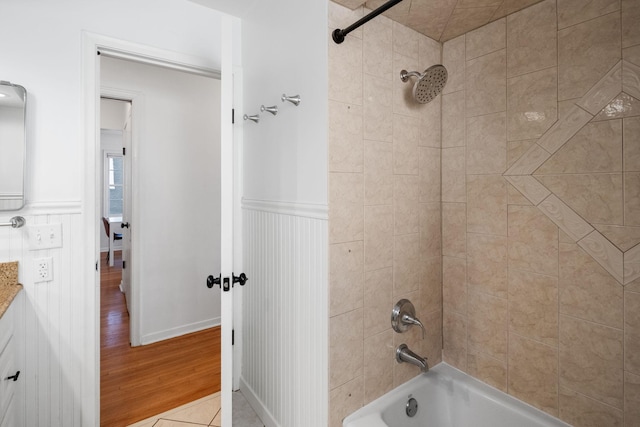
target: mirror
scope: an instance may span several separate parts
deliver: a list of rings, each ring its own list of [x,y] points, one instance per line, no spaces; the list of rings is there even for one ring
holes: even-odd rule
[[[21,86],[4,81],[0,81],[0,210],[18,210],[24,206],[24,183],[26,158],[26,134],[25,130],[26,104],[26,90]]]

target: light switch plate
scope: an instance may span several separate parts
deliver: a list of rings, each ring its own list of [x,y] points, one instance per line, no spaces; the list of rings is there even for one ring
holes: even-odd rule
[[[32,225],[28,225],[29,243],[29,250],[35,250],[57,248],[62,247],[62,225],[59,223],[51,223],[53,224]]]

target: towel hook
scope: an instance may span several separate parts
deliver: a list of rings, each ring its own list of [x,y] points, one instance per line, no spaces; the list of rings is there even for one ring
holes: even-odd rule
[[[274,116],[277,115],[278,111],[278,107],[276,105],[268,107],[266,107],[263,105],[261,105],[260,111],[262,112],[266,111],[274,115]]]
[[[260,118],[259,114],[248,116],[246,113],[243,117],[244,120],[250,120],[256,123],[259,123]]]
[[[300,105],[301,99],[299,95],[288,96],[285,94],[283,94],[281,98],[282,103],[283,102],[287,101],[290,102],[296,106]]]

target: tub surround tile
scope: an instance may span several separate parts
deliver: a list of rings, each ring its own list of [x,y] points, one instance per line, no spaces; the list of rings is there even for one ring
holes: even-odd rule
[[[441,39],[446,40],[464,34],[468,28],[476,28],[488,23],[496,10],[497,6],[466,8],[462,8],[458,6],[453,11],[442,34]]]
[[[441,152],[440,148],[418,147],[419,159],[420,191],[420,202],[424,203],[441,201]]]
[[[393,172],[393,147],[392,143],[373,141],[364,141],[364,204],[369,205],[393,204],[394,177]]]
[[[605,404],[576,392],[568,388],[560,387],[559,402],[560,407],[559,416],[562,420],[576,426],[593,427],[607,426],[614,427],[623,427],[623,411]]]
[[[552,154],[558,150],[582,128],[593,117],[591,114],[579,107],[574,105],[563,119],[556,122],[536,143],[547,151]]]
[[[466,62],[465,79],[465,103],[466,117],[472,117],[506,110],[506,48]]]
[[[386,79],[365,74],[364,80],[363,136],[365,140],[393,142],[393,115],[392,98],[393,90],[392,81]]]
[[[354,379],[338,387],[331,389],[329,395],[329,406],[331,409],[329,412],[329,427],[342,427],[342,423],[343,419],[363,406],[365,402],[364,397],[364,380],[362,374]]]
[[[624,296],[625,302],[625,316],[624,339],[625,350],[624,359],[624,367],[625,371],[632,373],[636,375],[640,375],[640,293],[632,292],[625,290]]]
[[[592,120],[594,122],[598,121],[616,119],[618,118],[640,116],[640,100],[637,99],[623,92],[622,92],[610,101]]]
[[[640,172],[626,172],[624,175],[624,221],[625,225],[634,226],[640,226]]]
[[[540,274],[557,275],[558,267],[558,227],[536,208],[532,206],[509,205],[508,209],[509,267]]]
[[[466,36],[463,35],[447,41],[443,44],[443,64],[446,68],[448,72],[448,79],[447,84],[443,90],[443,95],[463,90],[465,81],[465,54]]]
[[[588,253],[620,283],[624,283],[624,266],[623,253],[596,230],[579,241],[578,245]]]
[[[393,307],[393,272],[391,267],[378,270],[366,272],[364,275],[364,302],[363,325],[365,338],[378,334],[390,328],[389,318],[389,313],[390,307]]]
[[[510,184],[508,186],[508,205],[512,205],[531,206],[532,204],[517,188]],[[509,181],[511,177],[504,176]]]
[[[630,427],[640,425],[640,376],[625,371],[625,383],[624,390],[625,396],[624,413],[625,427]]]
[[[466,372],[467,368],[467,321],[466,316],[446,310],[443,314],[443,360],[455,367]]]
[[[595,115],[610,102],[612,98],[613,98],[622,91],[622,61],[619,61],[576,103],[579,106],[588,111],[593,115]]]
[[[468,325],[467,329],[468,337],[468,344],[469,348],[480,348],[489,355],[499,360],[507,361],[507,336],[508,312],[507,299],[499,298],[490,295],[479,293],[474,293],[469,295],[468,302]]]
[[[362,141],[363,133],[362,125],[363,113],[361,106],[340,103],[333,101],[329,101],[329,172],[363,172],[363,145]]]
[[[508,294],[508,245],[506,237],[471,233],[467,233],[467,279],[469,291],[480,292],[502,298],[506,298]]]
[[[506,169],[506,114],[503,112],[470,118],[466,122],[466,174],[502,174]]]
[[[392,48],[393,42],[393,33],[391,21],[385,17],[381,17],[378,19],[372,20],[366,25],[359,28],[363,33],[363,64],[365,72],[365,91],[366,85],[367,75],[373,75],[390,82],[393,77],[393,52]],[[358,19],[356,19],[345,25],[350,25]],[[390,102],[379,106],[386,105],[392,106]],[[345,28],[344,26],[332,27],[335,28]],[[366,101],[366,92],[365,94],[365,103]]]
[[[533,143],[511,166],[504,174],[508,176],[517,175],[529,175],[531,174],[551,157],[551,153],[550,153],[536,143]]]
[[[633,282],[640,277],[640,245],[637,245],[626,252],[625,252],[623,257],[624,265],[624,281],[625,285]]]
[[[597,81],[621,59],[621,35],[620,12],[614,12],[558,31],[558,87],[560,100],[570,99],[584,96]]]
[[[638,25],[640,21],[640,5],[634,0],[621,0],[622,14],[622,46],[626,47],[640,44],[640,29]]]
[[[332,297],[330,303],[330,317],[347,312],[363,306],[363,260],[364,250],[362,241],[358,241],[331,245],[330,250],[330,290]]]
[[[443,95],[440,95],[429,103],[424,105],[423,109],[423,113],[421,117],[419,146],[437,148],[441,148],[442,144],[441,139],[442,141],[441,116],[442,118],[441,109]]]
[[[557,197],[551,193],[545,200],[538,204],[538,208],[562,230],[570,236],[575,242],[592,232],[594,228]]]
[[[329,173],[329,215],[331,219],[329,222],[330,238],[330,243],[336,243],[359,240],[362,240],[364,236],[363,183],[363,174],[351,173]]]
[[[443,339],[442,330],[443,332],[442,323],[442,310],[438,310],[429,313],[424,319],[427,325],[431,326],[427,328],[426,337],[424,341],[423,351],[427,358],[429,366],[434,366],[442,361],[442,347]]]
[[[623,252],[627,251],[640,243],[640,227],[628,226],[617,226],[611,225],[593,224],[594,227],[610,241]]]
[[[470,348],[468,354],[468,373],[474,377],[506,393],[507,391],[507,365],[505,361],[501,361],[483,353]]]
[[[421,34],[414,30],[398,23],[399,22],[392,21],[393,39],[393,52],[398,53],[404,56],[417,60],[419,57],[419,40],[422,36]]]
[[[557,66],[507,79],[507,124],[509,140],[521,140],[537,138],[546,132],[557,120]]]
[[[498,8],[494,14],[494,19],[503,17],[517,12],[525,8],[537,3],[541,0],[505,0]]]
[[[512,176],[505,176],[505,179],[511,184],[528,200],[535,205],[537,205],[550,195],[550,191],[534,178],[529,175],[514,175]]]
[[[471,232],[507,236],[507,184],[501,175],[467,175],[467,231]]]
[[[364,402],[370,402],[393,389],[393,365],[395,362],[395,349],[393,346],[393,331],[389,328],[388,330],[365,339],[364,346]]]
[[[622,120],[618,119],[588,123],[572,137],[549,159],[536,171],[535,175],[553,174],[622,172],[623,131]]]
[[[394,174],[417,175],[419,171],[419,164],[418,149],[420,134],[420,118],[410,117],[395,114],[393,117],[393,150]]]
[[[441,153],[442,157],[442,202],[466,202],[466,196],[465,151],[465,147],[457,147],[453,148],[443,148]]]
[[[418,233],[420,228],[420,214],[419,210],[420,188],[420,177],[413,175],[394,175],[394,231],[395,235],[414,233]]]
[[[557,61],[557,42],[556,5],[554,0],[546,0],[507,17],[507,76],[515,76],[555,66]]]
[[[441,226],[442,222],[441,211],[441,205],[438,201],[434,203],[420,203],[420,253],[422,259],[426,259],[441,256],[442,252],[442,235]]]
[[[536,140],[532,139],[533,140],[511,141],[507,140],[507,167],[509,168],[526,152],[532,147]]]
[[[586,2],[581,0],[558,0],[558,28],[562,29],[580,23],[620,10],[620,0],[598,0]]]
[[[461,258],[466,256],[466,203],[442,203],[442,240],[443,238],[442,254],[446,256],[461,257]]]
[[[509,327],[511,331],[523,336],[554,347],[558,347],[558,281],[557,277],[542,275],[513,269],[509,269]]]
[[[584,174],[536,175],[536,179],[540,182],[578,214],[591,223],[600,223],[614,225],[624,225],[623,208],[623,173],[591,173]]]
[[[466,263],[464,259],[444,256],[442,259],[442,266],[443,304],[447,309],[466,316],[467,310],[467,293],[466,270]]]
[[[466,34],[465,38],[466,46],[466,59],[472,59],[506,48],[506,19],[502,18],[470,32]]]
[[[560,243],[559,287],[560,291],[560,313],[612,327],[622,329],[623,325],[623,287],[603,268],[576,244]]]
[[[508,393],[554,416],[558,415],[558,349],[522,337],[510,332],[509,339],[508,386]]]
[[[640,44],[637,45],[624,48],[623,49],[623,59],[626,61],[640,66]]]
[[[623,154],[624,171],[640,171],[640,117],[631,117],[623,119],[623,131],[624,135]]]
[[[622,330],[608,327],[562,315],[560,323],[560,386],[575,390],[587,396],[619,409],[623,409],[623,337]]]
[[[622,63],[622,76],[623,90],[630,95],[636,98],[636,99],[640,99],[640,65],[639,65],[623,60]]]
[[[331,317],[329,321],[330,338],[329,359],[330,374],[329,383],[329,389],[332,390],[356,378],[362,377],[363,371],[362,365],[364,344],[363,337],[363,314],[364,310],[361,308],[346,313]]]
[[[456,92],[442,95],[442,148],[459,147],[465,145],[465,93],[463,90]]]
[[[394,297],[410,292],[419,290],[421,271],[421,260],[419,255],[420,241],[418,233],[394,236],[393,274],[393,293]]]
[[[344,42],[338,45],[329,41],[329,67],[328,71],[329,75],[329,100],[358,105],[363,105],[363,43],[361,38],[355,37],[346,37]]]
[[[393,239],[393,207],[390,205],[379,205],[375,206],[365,206],[364,231],[364,270],[369,271],[392,266],[393,254],[393,246],[389,244]]]

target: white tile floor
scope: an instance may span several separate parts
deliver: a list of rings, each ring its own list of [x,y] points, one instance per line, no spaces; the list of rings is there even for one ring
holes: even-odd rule
[[[221,426],[220,403],[220,393],[216,393],[195,401],[131,425],[128,427],[183,427],[206,426]],[[239,391],[233,394],[233,425],[239,427],[265,427],[259,419],[244,397]]]

